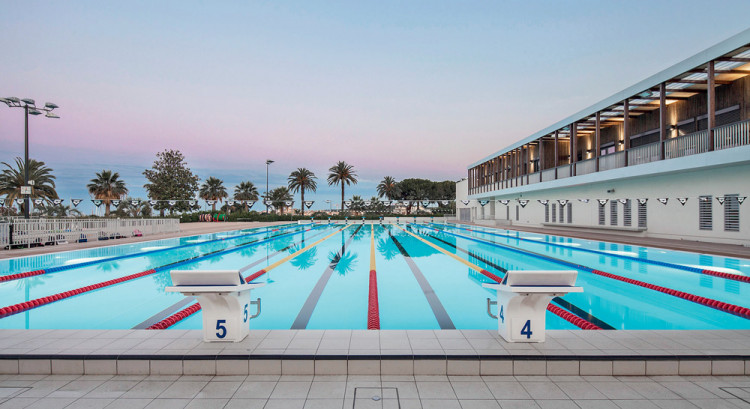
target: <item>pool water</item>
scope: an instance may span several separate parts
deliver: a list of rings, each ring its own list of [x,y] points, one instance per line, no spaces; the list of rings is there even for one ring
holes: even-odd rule
[[[481,227],[450,224],[355,225],[286,225],[59,253],[0,261],[0,277],[42,269],[49,272],[29,277],[0,282],[0,308],[35,300],[152,269],[156,272],[40,305],[0,318],[0,328],[75,329],[121,329],[144,328],[196,302],[176,293],[165,293],[165,286],[171,285],[169,270],[214,270],[246,268],[246,277],[308,247],[305,251],[254,279],[267,285],[252,291],[252,298],[262,298],[262,314],[249,325],[256,329],[367,329],[372,245],[376,273],[380,329],[495,329],[498,322],[486,314],[486,298],[495,298],[494,292],[481,287],[491,279],[477,271],[482,269],[501,278],[507,270],[570,270],[574,265],[584,292],[569,294],[552,302],[555,306],[606,329],[750,329],[749,318],[638,285],[592,272],[601,271],[611,275],[741,307],[750,307],[749,288],[750,260],[730,258]],[[170,327],[178,329],[200,329],[203,321],[200,310]],[[576,325],[548,311],[547,329],[579,329]],[[725,276],[707,275],[702,270],[721,271]],[[456,255],[476,268],[447,255]]]

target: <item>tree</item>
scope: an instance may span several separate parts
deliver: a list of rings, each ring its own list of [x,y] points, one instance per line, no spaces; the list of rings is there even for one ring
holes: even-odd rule
[[[424,179],[410,178],[397,183],[396,190],[396,197],[401,200],[412,200],[417,202],[417,211],[419,211],[419,200],[448,200],[455,199],[455,182],[450,181],[436,182]],[[407,206],[407,214],[411,214],[411,202]]]
[[[59,197],[55,189],[55,176],[51,174],[53,170],[45,166],[45,162],[29,159],[29,181],[33,181],[34,185],[30,199],[43,199],[48,202]],[[24,161],[19,157],[15,157],[16,164],[15,168],[5,162],[1,162],[6,168],[0,174],[0,195],[5,195],[6,205],[10,207],[14,203],[16,198],[24,198],[25,196],[21,194],[21,186],[25,186],[25,181],[24,176],[25,172]],[[23,212],[23,205],[19,205],[19,209]]]
[[[35,212],[44,217],[81,217],[82,213],[78,210],[69,206],[61,204],[53,204],[47,203],[39,206],[35,208]]]
[[[357,182],[357,176],[352,165],[350,165],[343,161],[339,161],[336,165],[332,166],[329,170],[329,174],[327,180],[329,185],[341,185],[341,209],[344,210],[344,203],[345,185],[356,184]]]
[[[165,209],[170,209],[171,214],[174,210],[185,211],[198,209],[199,205],[190,206],[188,201],[194,199],[198,186],[199,177],[193,174],[184,160],[184,156],[177,150],[167,150],[157,153],[157,158],[154,162],[152,169],[147,169],[143,173],[149,183],[144,185],[149,198],[153,200],[160,200],[155,207],[163,218]],[[176,204],[171,207],[167,204],[166,200],[177,200]]]
[[[102,170],[102,173],[96,173],[96,177],[90,180],[90,182],[87,186],[89,193],[96,199],[101,199],[105,205],[105,217],[109,217],[110,213],[110,204],[111,200],[120,199],[128,193],[128,190],[125,186],[124,181],[119,178],[119,174],[110,170]]]
[[[215,212],[216,201],[222,202],[222,199],[229,197],[225,187],[223,185],[223,181],[220,179],[212,177],[209,177],[201,187],[199,193],[199,197],[205,200],[211,200],[215,202],[212,205],[212,212]]]
[[[286,201],[292,200],[293,198],[288,188],[284,187],[278,187],[278,188],[271,190],[268,195],[273,207],[277,209],[280,209],[282,214],[283,214],[286,207]]]
[[[378,197],[382,198],[385,196],[389,201],[395,198],[397,182],[392,176],[387,176],[378,184],[377,189]]]
[[[234,200],[258,200],[258,191],[256,187],[252,182],[248,181],[244,181],[235,187],[234,196]],[[245,202],[245,212],[250,210]]]
[[[294,193],[301,190],[301,214],[304,215],[304,195],[306,189],[310,191],[315,192],[317,188],[317,184],[315,180],[317,178],[314,173],[305,168],[299,168],[291,173],[288,179],[288,186],[291,192]]]
[[[134,199],[130,197],[125,197],[120,203],[114,213],[119,217],[150,217],[152,213],[152,208],[148,202],[139,198],[134,200],[138,200],[137,205],[132,203]]]

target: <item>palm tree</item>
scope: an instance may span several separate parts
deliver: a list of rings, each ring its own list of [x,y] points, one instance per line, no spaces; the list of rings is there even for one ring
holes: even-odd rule
[[[223,198],[227,198],[228,194],[225,187],[223,185],[223,181],[220,179],[212,177],[209,177],[205,182],[200,188],[199,193],[199,197],[205,200],[213,200],[212,207],[212,212],[215,212],[216,201],[221,202]]]
[[[301,213],[304,217],[304,199],[305,189],[315,192],[317,188],[317,184],[315,180],[317,178],[313,172],[305,168],[299,168],[291,173],[288,179],[288,185],[289,189],[292,193],[301,192]]]
[[[30,199],[35,199],[39,198],[44,199],[48,202],[59,197],[55,189],[55,176],[51,175],[52,169],[46,167],[44,162],[31,159],[28,162],[29,168],[29,181],[33,181],[34,185]],[[0,195],[5,195],[6,205],[10,207],[15,199],[24,197],[21,193],[21,186],[25,186],[25,181],[24,176],[25,172],[24,161],[19,157],[15,157],[16,164],[15,168],[5,162],[0,162],[7,167],[0,174]],[[23,211],[23,205],[18,207]]]
[[[44,204],[35,209],[36,212],[45,217],[79,217],[83,214],[78,210],[68,205],[68,206],[61,204],[48,204],[44,205]]]
[[[252,182],[248,181],[244,181],[235,187],[234,198],[236,200],[258,200],[258,191],[256,187]],[[249,211],[249,208],[247,207],[247,203],[245,203],[245,212]]]
[[[125,182],[119,178],[119,173],[108,170],[104,170],[100,173],[96,173],[96,177],[90,181],[90,182],[87,186],[89,193],[93,195],[95,199],[102,199],[105,205],[105,217],[110,216],[110,204],[111,200],[120,199],[128,193],[128,190],[125,186]]]
[[[285,202],[293,199],[290,193],[288,188],[282,186],[272,190],[269,192],[268,197],[275,209],[280,209],[282,214],[283,214],[286,207],[286,203]]]
[[[337,164],[329,169],[329,174],[327,180],[329,185],[341,185],[341,210],[344,211],[344,193],[345,185],[356,184],[357,182],[357,176],[352,165],[350,165],[343,161],[339,161]]]
[[[388,200],[392,200],[396,195],[395,191],[397,183],[395,179],[391,176],[387,176],[378,184],[377,189],[378,197],[382,197],[385,196]]]
[[[150,205],[147,200],[137,199],[138,203],[134,205],[133,203],[134,199],[130,197],[125,197],[120,203],[118,207],[114,211],[118,217],[149,217],[152,213],[152,209]]]

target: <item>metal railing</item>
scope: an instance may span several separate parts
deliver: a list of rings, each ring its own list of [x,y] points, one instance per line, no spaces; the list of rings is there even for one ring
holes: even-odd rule
[[[10,239],[9,235],[10,231],[10,223],[6,222],[0,222],[0,249],[3,249],[10,245]]]
[[[571,176],[571,165],[567,164],[569,165],[564,165],[558,166],[557,171],[558,169],[558,179],[566,178]]]
[[[625,163],[625,151],[620,151],[611,154],[599,157],[599,167],[600,171],[602,171],[624,167]]]
[[[576,163],[576,175],[582,175],[596,172],[596,159],[588,159]]]
[[[665,159],[670,159],[692,155],[707,152],[709,151],[709,139],[707,130],[703,130],[675,138],[669,139],[665,141]]]
[[[660,142],[657,142],[633,148],[628,151],[628,165],[630,166],[652,162],[660,160],[659,151]]]
[[[13,234],[9,244],[13,246],[25,246],[94,240],[98,240],[101,238],[130,237],[139,233],[145,236],[154,234],[175,232],[179,231],[179,219],[26,219],[19,218],[10,220],[8,224],[12,224]]]
[[[540,178],[541,175],[540,172],[535,172],[530,174],[529,173],[528,182],[529,184],[538,183],[541,181]]]
[[[546,169],[541,172],[541,178],[543,182],[549,181],[555,179],[555,169],[553,168],[551,169]]]
[[[747,120],[738,122],[714,128],[714,149],[717,150],[725,149],[750,144],[750,120]]]

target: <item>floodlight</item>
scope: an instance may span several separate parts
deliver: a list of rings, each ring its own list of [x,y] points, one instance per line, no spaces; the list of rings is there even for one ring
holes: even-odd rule
[[[272,163],[274,163],[274,161],[269,159],[266,161],[267,166],[268,165]]]
[[[11,105],[11,101],[5,98],[0,98],[0,102],[4,103],[9,106]]]
[[[30,111],[29,109],[29,114],[34,115],[38,115],[42,114],[42,112],[36,109],[31,109]]]
[[[29,98],[24,98],[26,99],[22,99],[21,101],[28,105],[35,105],[35,101],[34,100]]]
[[[7,100],[13,103],[20,103],[20,99],[16,97],[8,97]]]
[[[47,112],[45,116],[48,118],[58,119],[61,118],[57,115],[51,112]]]
[[[55,104],[50,102],[46,102],[45,105],[45,107],[51,109],[55,109],[60,107]]]

